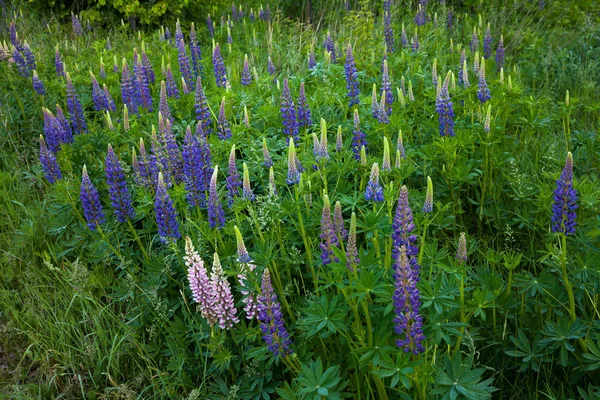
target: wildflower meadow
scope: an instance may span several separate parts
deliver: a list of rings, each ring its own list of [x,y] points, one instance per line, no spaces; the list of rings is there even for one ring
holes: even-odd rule
[[[0,399],[600,399],[600,3],[581,0],[346,0],[215,2],[180,1],[133,2],[105,1],[0,2],[0,251]]]

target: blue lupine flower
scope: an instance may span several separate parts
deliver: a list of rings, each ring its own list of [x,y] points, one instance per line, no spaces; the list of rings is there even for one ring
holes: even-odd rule
[[[477,51],[479,44],[479,42],[477,34],[476,27],[474,27],[473,30],[472,38],[470,44],[470,49],[471,53],[475,53]]]
[[[281,112],[284,129],[283,129],[287,142],[291,137],[295,141],[299,141],[298,126],[296,115],[296,110],[295,105],[290,92],[288,80],[286,77],[283,82],[283,85],[281,97]]]
[[[124,58],[122,61],[121,90],[122,100],[123,104],[127,105],[129,111],[133,113],[137,113],[137,104],[135,98],[135,90],[134,86],[133,77],[129,70],[127,63]]]
[[[78,134],[87,133],[88,130],[83,111],[78,95],[74,87],[70,77],[69,73],[66,74],[67,84],[66,92],[68,111],[71,118],[71,124],[73,128],[73,133]]]
[[[352,150],[354,154],[354,158],[358,161],[360,160],[360,155],[361,147],[367,147],[366,135],[361,131],[360,126],[360,120],[357,108],[354,111],[354,124],[352,144]]]
[[[246,86],[250,85],[252,81],[252,77],[250,71],[247,53],[244,58],[243,69],[241,81],[242,85]]]
[[[553,215],[551,220],[552,224],[552,232],[561,232],[567,235],[575,233],[576,220],[577,198],[577,190],[573,188],[573,158],[571,152],[568,152],[565,165],[560,177],[556,182],[556,188],[554,192],[554,203],[552,207]]]
[[[385,106],[386,106],[385,110],[390,117],[392,113],[392,104],[394,101],[393,93],[392,91],[387,60],[383,60],[383,71],[382,78],[381,93],[384,94],[385,92]],[[383,110],[380,106],[380,112]]]
[[[503,40],[503,35],[501,35],[496,51],[496,65],[498,72],[504,66],[505,50]]]
[[[297,158],[294,144],[294,140],[292,137],[289,142],[287,164],[288,172],[286,181],[289,185],[293,185],[299,183],[300,179],[301,172],[299,171],[297,161],[296,163]]]
[[[213,69],[217,87],[227,88],[226,87],[228,83],[224,64],[223,59],[221,55],[219,43],[216,43],[213,53]]]
[[[489,59],[492,55],[493,50],[492,49],[492,38],[490,30],[490,24],[488,23],[486,32],[483,43],[484,43],[484,58]]]
[[[235,147],[235,143],[231,148],[228,165],[228,175],[226,179],[228,206],[231,207],[235,198],[239,196],[240,188],[242,185],[242,181],[237,171],[236,162]]]
[[[186,198],[191,207],[201,207],[205,205],[206,200],[206,196],[205,192],[208,188],[205,183],[203,170],[204,166],[201,148],[198,138],[192,135],[191,129],[188,125],[184,141],[182,154],[183,156],[183,165],[185,180]]]
[[[346,264],[350,271],[354,271],[355,267],[360,263],[360,259],[358,254],[358,250],[356,242],[356,216],[354,211],[351,216],[350,231],[349,229],[348,242],[346,248]]]
[[[491,93],[486,81],[485,74],[485,62],[482,57],[481,63],[479,67],[479,76],[477,96],[481,103],[484,103],[491,99]]]
[[[82,203],[83,213],[87,223],[87,225],[93,232],[97,226],[105,222],[105,218],[100,201],[99,195],[97,190],[91,181],[88,174],[86,165],[83,165],[82,180],[80,192],[80,198]]]
[[[40,135],[40,147],[39,158],[47,180],[51,184],[55,183],[57,180],[62,179],[62,176],[60,168],[55,156],[52,152],[47,149],[46,143],[42,135]]]
[[[391,22],[391,16],[388,10],[384,14],[384,36],[387,49],[388,52],[393,53],[395,49],[395,43],[394,34]]]
[[[345,67],[345,72],[347,87],[347,94],[350,99],[349,103],[349,107],[359,104],[359,95],[360,93],[358,85],[357,77],[358,75],[356,66],[352,51],[352,48],[350,44],[348,44],[347,49]]]
[[[190,84],[194,81],[191,69],[190,61],[184,43],[183,38],[178,42],[178,59],[180,70],[181,76],[185,79],[186,83],[190,83]]]
[[[448,136],[455,137],[454,128],[454,116],[453,105],[449,95],[448,88],[451,73],[448,72],[441,89],[436,100],[436,110],[439,115],[439,128],[440,136]]]
[[[333,261],[338,262],[338,258],[334,256],[333,247],[339,246],[339,240],[334,229],[331,217],[331,208],[328,196],[325,193],[324,198],[324,202],[322,211],[321,226],[321,234],[320,232],[321,244],[320,242],[322,265],[325,267]]]
[[[374,163],[372,167],[369,181],[368,181],[364,196],[367,201],[379,202],[383,202],[384,198],[383,194],[383,190],[379,182],[379,168],[378,163]]]
[[[168,193],[163,177],[162,172],[159,172],[156,187],[156,192],[154,204],[155,208],[156,221],[158,226],[158,232],[161,238],[161,241],[165,243],[173,239],[177,239],[181,238],[179,224],[177,220],[178,214]]]
[[[243,163],[243,178],[242,193],[242,197],[248,200],[252,201],[255,199],[255,195],[253,193],[250,182],[249,173],[246,163]]]
[[[288,332],[286,331],[280,304],[274,291],[271,281],[269,269],[265,268],[262,279],[261,290],[261,294],[258,299],[258,319],[261,323],[260,327],[263,334],[263,339],[266,342],[268,350],[272,352],[275,357],[292,354],[291,343]]]
[[[223,97],[220,107],[217,124],[218,131],[217,132],[218,137],[222,140],[226,140],[232,137],[230,126],[225,114],[225,97]]]
[[[308,127],[311,123],[311,114],[310,109],[307,103],[307,98],[306,98],[304,82],[301,82],[299,92],[297,107],[297,123],[299,127]]]
[[[44,119],[44,134],[46,138],[48,148],[54,155],[59,151],[62,141],[62,137],[61,127],[58,121],[47,108],[42,108]]]
[[[326,48],[327,52],[329,52],[332,64],[337,62],[337,57],[334,44],[331,37],[330,33],[328,30],[324,46]]]
[[[129,219],[134,217],[135,213],[131,201],[131,196],[128,189],[124,174],[119,161],[111,145],[109,143],[105,164],[105,168],[107,183],[112,205],[116,216],[119,222],[125,222]]]
[[[208,106],[207,100],[203,90],[202,81],[199,75],[196,81],[195,100],[195,105],[196,119],[201,127],[204,134],[206,137],[212,133],[212,119],[210,109]]]
[[[79,20],[78,16],[71,12],[72,26],[75,36],[83,36],[84,34],[81,24]]]
[[[268,168],[273,166],[273,161],[271,157],[267,146],[266,139],[267,138],[263,138],[263,146],[262,144],[263,156],[264,160],[263,165]]]
[[[215,165],[210,181],[209,190],[208,206],[207,207],[209,226],[211,229],[223,227],[225,224],[225,220],[224,211],[217,192],[217,185],[218,165]]]
[[[166,82],[167,94],[169,97],[173,97],[178,99],[180,96],[179,90],[175,81],[173,75],[170,65],[167,66],[166,77]]]

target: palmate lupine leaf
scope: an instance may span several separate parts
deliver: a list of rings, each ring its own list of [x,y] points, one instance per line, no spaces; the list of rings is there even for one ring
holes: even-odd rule
[[[321,338],[326,338],[339,331],[345,333],[347,329],[345,323],[348,312],[348,308],[344,301],[338,295],[329,300],[327,294],[323,294],[319,300],[314,300],[309,302],[309,307],[303,309],[304,316],[297,323],[307,331],[308,339],[317,335]]]
[[[475,400],[491,398],[491,394],[498,389],[492,386],[493,379],[491,378],[482,381],[482,375],[487,371],[483,368],[471,369],[473,360],[470,358],[462,359],[461,352],[456,352],[452,358],[446,356],[444,360],[444,369],[438,367],[434,378],[436,382],[436,386],[431,392],[431,394],[442,395],[441,400],[451,400],[463,398]]]
[[[524,331],[519,329],[517,337],[510,335],[510,339],[517,348],[517,350],[510,350],[505,352],[508,356],[521,358],[519,372],[523,372],[530,368],[537,372],[539,370],[541,363],[548,359],[545,347],[539,343],[539,339],[535,337],[531,345],[528,338]]]
[[[309,365],[303,364],[298,379],[302,387],[297,393],[302,398],[321,398],[318,396],[323,396],[328,399],[341,399],[342,390],[347,386],[347,381],[343,381],[339,374],[340,370],[339,366],[333,366],[324,371],[320,357],[315,361],[311,361]]]

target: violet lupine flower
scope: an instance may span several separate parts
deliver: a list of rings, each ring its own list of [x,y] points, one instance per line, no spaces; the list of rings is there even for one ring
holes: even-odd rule
[[[139,148],[140,152],[140,158],[138,162],[137,171],[137,183],[142,186],[146,187],[147,189],[154,190],[155,183],[157,182],[159,169],[157,164],[156,155],[152,153],[148,153],[146,150],[145,145],[143,138],[140,138]]]
[[[24,58],[29,72],[33,71],[37,68],[37,64],[35,58],[35,57],[28,43],[26,42],[24,43],[23,52],[23,56]]]
[[[408,200],[408,190],[405,185],[401,187],[394,219],[392,225],[393,234],[392,235],[393,244],[392,251],[392,258],[397,261],[399,250],[401,246],[406,246],[407,250],[407,255],[412,265],[417,269],[420,269],[417,263],[418,249],[417,243],[418,237],[411,232],[416,228],[414,227],[412,210]]]
[[[465,232],[461,232],[460,235],[457,250],[456,257],[460,265],[464,264],[467,260],[468,259],[467,255],[468,255],[466,240]]]
[[[170,65],[167,66],[166,75],[166,82],[167,94],[169,97],[173,97],[178,99],[180,96],[179,90],[175,81],[173,75]]]
[[[476,27],[474,27],[473,30],[472,38],[470,44],[470,49],[471,53],[475,53],[477,51],[479,44],[479,40],[477,34]]]
[[[64,65],[64,64],[61,59],[61,55],[60,54],[58,44],[55,49],[55,68],[57,76],[65,76]]]
[[[88,228],[93,231],[96,230],[97,226],[105,222],[105,218],[100,201],[99,194],[96,188],[91,181],[88,174],[86,165],[84,164],[82,172],[82,181],[80,191],[80,198],[82,203],[83,213],[86,220]]]
[[[554,191],[554,203],[552,207],[553,215],[551,220],[552,224],[552,232],[561,233],[567,235],[575,233],[576,220],[577,198],[577,190],[573,188],[573,158],[571,152],[568,152],[565,165],[560,177],[556,182],[556,188]]]
[[[483,58],[482,58],[479,70],[479,74],[478,87],[477,96],[481,103],[484,103],[491,99],[491,94],[486,81],[485,74],[485,62]]]
[[[504,65],[505,51],[503,40],[503,35],[501,35],[496,51],[496,65],[498,72],[502,69]]]
[[[10,25],[9,30],[10,39],[13,46],[14,46],[19,50],[21,50],[21,45],[18,36],[16,28],[16,24],[14,20],[12,20]]]
[[[220,328],[229,330],[237,323],[239,323],[239,319],[236,315],[236,311],[230,285],[225,276],[217,253],[214,253],[214,258],[212,271],[210,281],[213,293],[213,301],[214,313],[218,320]]]
[[[260,327],[263,334],[263,339],[266,342],[268,350],[272,352],[275,357],[282,356],[286,356],[293,353],[288,332],[286,331],[280,304],[274,291],[271,281],[269,269],[265,268],[262,279],[261,294],[258,299],[258,319],[261,323]]]
[[[183,156],[183,167],[185,180],[186,196],[189,205],[193,207],[201,207],[205,205],[206,199],[205,191],[208,189],[205,185],[203,170],[204,167],[200,144],[197,137],[192,134],[191,129],[188,125],[184,141],[182,154]]]
[[[492,38],[490,30],[490,24],[488,23],[486,32],[483,43],[484,43],[484,58],[489,59],[492,55],[493,50],[492,49]]]
[[[412,51],[414,52],[418,51],[418,50],[420,46],[418,35],[416,30],[415,29],[415,33],[412,39],[412,45],[411,43]]]
[[[189,95],[190,91],[184,78],[183,77],[181,78],[182,90],[183,94],[187,95],[188,93]]]
[[[225,114],[225,97],[223,97],[220,107],[217,124],[218,131],[217,132],[217,136],[222,140],[226,140],[232,137],[230,126]]]
[[[379,123],[388,124],[389,122],[389,117],[387,112],[386,99],[386,93],[387,92],[383,91],[381,96],[381,100],[378,109],[378,113],[377,118]]]
[[[326,39],[324,43],[324,46],[328,53],[330,54],[331,62],[336,63],[337,63],[337,57],[334,44],[331,37],[329,30],[327,33]]]
[[[372,116],[374,119],[378,119],[380,111],[379,108],[379,103],[377,97],[377,95],[376,84],[373,84],[372,94],[371,105],[371,110]]]
[[[112,205],[116,216],[119,222],[125,222],[129,219],[134,217],[135,213],[131,202],[131,198],[121,165],[111,145],[109,143],[105,164],[105,168],[107,183]]]
[[[217,192],[217,185],[218,165],[215,165],[210,181],[209,190],[208,206],[207,207],[209,226],[211,229],[218,228],[225,226],[225,218],[224,211]]]
[[[203,90],[202,81],[200,76],[198,76],[196,81],[195,100],[195,105],[196,119],[203,132],[205,137],[208,137],[212,132],[212,119],[210,109],[208,106],[207,100]]]
[[[213,51],[213,69],[217,87],[226,88],[228,83],[224,64],[220,49],[219,43],[216,43],[215,47]]]
[[[290,185],[296,184],[300,182],[300,177],[301,173],[298,167],[297,158],[294,144],[294,140],[292,137],[289,142],[287,164],[288,170],[286,182]]]
[[[171,38],[171,34],[168,26],[167,28],[166,26],[164,36],[165,40],[169,40],[169,42]]]
[[[243,66],[243,69],[241,81],[242,85],[247,86],[251,84],[252,82],[252,77],[250,73],[248,58],[247,54],[245,54]]]
[[[333,261],[338,262],[338,258],[334,256],[333,247],[339,246],[339,240],[334,228],[331,217],[331,205],[328,197],[325,193],[324,198],[324,202],[322,211],[320,239],[322,239],[320,244],[322,264],[325,267]]]
[[[12,46],[12,58],[14,62],[14,64],[18,67],[19,75],[25,78],[29,76],[29,69],[26,61],[21,51],[20,51],[14,46]]]
[[[187,273],[189,285],[192,295],[193,300],[197,303],[202,316],[206,319],[209,325],[213,327],[216,322],[217,318],[214,312],[214,294],[204,262],[194,247],[190,238],[186,237],[185,253],[184,260],[185,264],[188,269]]]
[[[426,194],[424,204],[422,209],[423,213],[431,213],[433,209],[433,187],[431,178],[428,175],[427,179],[427,183]]]
[[[346,240],[348,237],[348,230],[345,228],[344,223],[341,204],[339,201],[337,201],[334,208],[333,226],[336,234],[340,240]]]
[[[102,111],[107,109],[107,100],[105,97],[105,93],[100,87],[96,78],[90,70],[90,75],[92,83],[92,97],[94,105],[94,109],[97,111]]]
[[[454,115],[453,106],[448,91],[448,87],[451,74],[449,71],[441,88],[436,100],[436,110],[439,115],[439,128],[440,136],[448,136],[453,137],[455,136],[454,127]]]
[[[295,141],[299,141],[298,126],[296,114],[296,110],[295,105],[290,92],[288,80],[287,78],[284,78],[282,91],[281,98],[281,112],[284,129],[283,130],[286,136],[286,140],[288,143],[291,137]]]
[[[149,86],[148,77],[143,66],[142,61],[138,58],[134,66],[134,90],[136,99],[138,106],[143,107],[148,111],[152,111],[152,98]]]
[[[448,32],[449,31],[451,31],[453,27],[453,19],[454,15],[453,10],[449,9],[447,13],[447,19],[446,24]]]
[[[399,152],[401,156],[402,159],[406,158],[406,154],[405,149],[403,145],[403,137],[402,132],[400,129],[399,134],[397,141],[397,152]]]
[[[378,163],[374,163],[371,170],[370,176],[364,196],[367,201],[380,202],[384,202],[383,190],[379,182],[379,168]]]
[[[123,104],[127,105],[129,111],[133,113],[137,113],[137,106],[136,101],[134,84],[133,77],[128,67],[127,62],[123,57],[122,64],[121,88],[122,100]]]
[[[196,137],[199,142],[200,146],[200,153],[202,161],[202,173],[205,191],[210,187],[211,178],[213,173],[212,159],[210,147],[206,137],[201,135],[196,134]]]
[[[106,84],[103,84],[104,97],[106,101],[106,107],[107,111],[116,111],[116,107],[115,102],[110,93]]]
[[[163,124],[161,121],[161,114],[159,114],[159,131],[161,134],[161,139],[165,154],[167,158],[167,162],[164,166],[168,166],[170,177],[174,181],[170,183],[178,183],[184,181],[183,166],[183,162],[178,144],[172,130],[172,126],[170,120],[166,119]]]
[[[313,70],[316,66],[317,64],[315,55],[314,50],[311,49],[310,53],[309,51],[308,64],[308,68],[309,70]]]
[[[211,18],[210,14],[208,14],[206,19],[207,29],[211,38],[214,38],[214,27],[213,22]]]
[[[227,196],[228,200],[228,205],[230,208],[232,204],[235,197],[239,197],[239,192],[242,185],[242,181],[237,171],[236,162],[235,148],[235,144],[232,145],[229,157],[228,170],[228,176],[226,180],[227,184],[226,185],[228,192]]]
[[[349,107],[359,104],[359,90],[357,78],[358,74],[355,62],[353,55],[352,48],[350,44],[348,44],[347,49],[345,65],[345,73],[347,85],[347,92],[349,99],[350,97]]]
[[[175,240],[181,238],[181,234],[179,229],[179,225],[177,220],[178,214],[168,193],[163,176],[162,172],[159,172],[158,177],[158,181],[156,187],[156,192],[154,204],[155,208],[156,220],[158,227],[158,231],[162,242],[166,243],[173,239]]]
[[[166,85],[165,80],[161,81],[160,89],[159,110],[163,117],[170,120],[172,119],[172,117],[169,105],[168,106],[167,93]]]
[[[250,201],[254,201],[255,200],[255,196],[253,193],[250,182],[249,173],[246,163],[243,163],[243,180],[242,193],[242,197]]]
[[[339,153],[342,151],[343,145],[342,129],[341,125],[338,125],[338,129],[336,135],[336,152]]]
[[[354,211],[351,216],[350,231],[349,230],[348,240],[346,248],[346,264],[350,271],[354,271],[355,267],[360,263],[360,259],[358,255],[358,250],[356,242],[356,216]]]
[[[394,34],[391,22],[391,16],[388,10],[384,14],[384,35],[386,47],[388,52],[393,53],[395,49],[395,43]]]
[[[273,76],[276,74],[276,68],[273,62],[272,61],[270,56],[268,57],[267,66],[267,70],[270,75]]]
[[[72,130],[70,124],[62,110],[58,104],[56,106],[56,119],[58,122],[59,130],[59,134],[58,136],[61,143],[71,143],[73,140],[73,135]]]
[[[407,47],[409,43],[407,35],[405,29],[404,24],[402,24],[401,39],[401,43],[403,48],[405,48]]]
[[[73,133],[78,134],[87,133],[88,130],[83,111],[78,95],[74,87],[70,77],[69,73],[66,73],[67,85],[66,92],[68,111],[70,115],[71,119],[71,124],[73,128]]]
[[[178,45],[179,45],[180,41],[184,38],[180,23],[179,19],[177,19],[176,23],[175,40],[175,44]]]
[[[310,126],[311,122],[311,114],[310,109],[307,103],[307,100],[305,92],[305,87],[304,82],[301,82],[299,92],[297,107],[297,123],[299,127],[305,127]]]
[[[271,157],[267,146],[266,139],[267,138],[263,138],[263,146],[262,144],[263,156],[264,160],[263,165],[268,168],[273,166],[273,161]]]
[[[392,113],[392,104],[394,101],[393,93],[391,87],[391,83],[389,75],[389,71],[388,67],[387,60],[383,60],[383,71],[382,78],[381,93],[384,94],[385,92],[385,102],[387,115],[390,116]],[[381,112],[381,107],[380,110]]]
[[[180,39],[178,43],[178,59],[180,70],[181,75],[185,80],[185,81],[190,83],[193,82],[193,77],[191,69],[190,61],[187,53],[183,39]]]
[[[367,147],[366,135],[361,131],[360,126],[360,120],[357,108],[354,111],[354,126],[352,144],[352,152],[353,150],[355,160],[360,160],[360,151],[361,147]]]
[[[425,338],[422,329],[423,319],[419,312],[421,303],[420,299],[420,295],[416,285],[418,281],[418,270],[416,271],[412,268],[408,254],[407,246],[403,245],[399,249],[399,256],[395,266],[395,288],[393,297],[394,309],[396,315],[394,319],[395,326],[394,331],[402,337],[396,341],[397,347],[403,348],[405,353],[412,353],[417,355],[425,350],[422,344]]]
[[[49,151],[43,136],[40,134],[40,145],[39,158],[46,178],[50,184],[54,184],[57,180],[62,179],[62,176],[60,168],[55,156],[51,151]]]
[[[149,84],[154,84],[155,82],[155,74],[148,56],[144,48],[142,48],[141,59],[142,59],[142,63],[147,80]]]
[[[83,30],[80,22],[78,16],[71,12],[71,16],[73,33],[77,36],[81,36],[85,35]]]
[[[423,26],[427,21],[425,8],[420,5],[419,4],[418,10],[414,18],[414,21],[417,26]]]
[[[42,108],[44,120],[44,134],[46,138],[49,150],[54,154],[55,154],[60,150],[60,146],[62,142],[61,127],[57,119],[53,115],[49,109]]]
[[[469,71],[464,71],[463,65],[465,64],[466,60],[466,51],[463,47],[461,54],[458,72],[458,82],[460,86],[464,86],[465,79],[464,74]],[[467,78],[467,83],[468,81],[468,76]]]
[[[238,274],[238,282],[242,288],[240,291],[243,297],[241,301],[245,304],[244,309],[247,319],[251,320],[258,315],[258,311],[257,296],[254,289],[248,283],[248,275],[253,273],[256,267],[253,263],[249,255],[238,227],[234,225],[234,230],[236,235],[237,247],[237,260],[240,265],[240,274]]]

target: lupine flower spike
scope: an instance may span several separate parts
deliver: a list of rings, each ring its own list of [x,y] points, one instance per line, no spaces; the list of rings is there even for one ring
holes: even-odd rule
[[[257,300],[256,293],[249,283],[249,275],[254,275],[253,272],[256,267],[253,263],[248,253],[240,231],[238,227],[234,226],[237,244],[237,260],[240,265],[240,272],[238,275],[238,282],[242,288],[241,293],[243,297],[241,301],[245,304],[244,309],[247,319],[251,320],[258,315]]]
[[[379,168],[378,163],[374,163],[372,167],[369,181],[368,181],[366,190],[364,196],[367,201],[379,202],[383,202],[384,198],[383,194],[383,190],[379,182]]]
[[[244,59],[242,76],[241,81],[242,85],[246,86],[250,85],[252,81],[252,77],[250,71],[249,65],[248,56],[249,55],[245,54]]]
[[[205,136],[209,136],[212,131],[212,119],[210,109],[208,105],[207,101],[202,85],[202,81],[199,75],[196,81],[195,99],[195,103],[196,119],[201,127],[203,132]]]
[[[235,144],[233,144],[230,151],[228,167],[227,187],[228,193],[227,197],[229,208],[233,204],[234,198],[238,197],[240,188],[242,185],[242,181],[237,171],[236,163],[235,148]]]
[[[225,224],[225,217],[221,202],[218,196],[217,189],[217,185],[218,165],[215,165],[211,178],[209,187],[208,210],[208,216],[209,226],[211,229],[223,227]]]
[[[47,149],[46,143],[42,135],[40,135],[40,147],[39,158],[47,180],[51,184],[55,183],[58,180],[62,179],[61,171],[58,163],[54,154]]]
[[[573,188],[573,155],[568,151],[565,166],[559,178],[556,182],[556,188],[554,191],[554,203],[552,207],[553,215],[551,220],[552,224],[552,232],[559,233],[563,233],[566,235],[574,234],[576,225],[576,209],[578,208],[577,201],[577,190]]]
[[[91,181],[88,174],[86,165],[83,165],[82,178],[80,194],[80,198],[82,203],[83,213],[86,220],[88,228],[93,231],[100,225],[105,222],[105,218],[101,204],[98,191]]]
[[[156,192],[154,204],[155,208],[156,220],[158,227],[158,232],[161,238],[161,241],[166,243],[171,240],[181,238],[181,234],[179,230],[179,225],[177,219],[178,216],[172,201],[167,191],[162,172],[158,172],[158,181],[156,185]]]
[[[214,313],[218,320],[219,326],[222,329],[229,329],[233,328],[234,324],[239,323],[239,319],[236,315],[236,311],[230,285],[225,276],[217,253],[214,253],[214,258],[212,271],[210,281],[212,287],[214,299]]]
[[[304,82],[301,82],[299,92],[297,108],[297,123],[298,127],[305,127],[311,125],[311,113],[307,101]]]
[[[390,148],[389,143],[386,137],[383,138],[384,143],[384,147],[382,165],[381,170],[386,171],[391,171],[391,167]]]
[[[223,60],[220,49],[219,43],[216,43],[215,47],[213,51],[213,68],[217,86],[222,88],[226,88],[228,82],[227,79],[226,72]]]
[[[504,67],[505,50],[504,46],[503,35],[501,35],[500,38],[496,51],[496,66],[498,71],[499,71]]]
[[[433,209],[433,187],[431,178],[428,175],[427,180],[427,184],[425,200],[422,211],[425,213],[431,213]]]
[[[286,182],[290,185],[296,184],[300,182],[300,172],[297,167],[296,160],[296,154],[293,137],[289,141],[287,165],[288,170]]]
[[[263,334],[263,339],[266,342],[268,350],[272,352],[275,357],[292,354],[291,346],[291,341],[285,327],[283,319],[283,315],[280,304],[274,291],[271,281],[269,269],[265,268],[262,279],[261,292],[258,301],[258,318],[261,323],[260,327]]]
[[[360,151],[361,147],[367,147],[366,135],[361,131],[360,126],[360,121],[359,114],[357,109],[354,109],[354,124],[352,144],[352,152],[353,150],[355,160],[360,160]]]
[[[184,141],[182,154],[183,158],[183,167],[186,192],[186,198],[191,207],[200,207],[205,205],[205,191],[209,188],[205,186],[203,171],[205,167],[200,143],[198,137],[192,134],[191,127],[187,127]]]
[[[481,103],[484,103],[491,99],[490,89],[488,88],[485,76],[485,61],[482,57],[479,72],[479,76],[478,89],[477,96]]]
[[[349,99],[349,108],[359,104],[359,90],[357,78],[358,73],[353,55],[352,48],[350,44],[348,44],[347,49],[345,65],[345,74],[347,86],[347,92]]]
[[[372,92],[371,107],[372,118],[377,119],[379,118],[380,109],[378,101],[377,96],[376,84],[373,84]]]
[[[440,136],[448,136],[453,137],[455,136],[454,129],[454,116],[453,105],[448,92],[448,88],[451,72],[448,72],[441,89],[436,100],[436,110],[439,115],[439,128]]]
[[[333,222],[334,230],[336,234],[340,240],[346,240],[348,236],[348,232],[344,225],[341,203],[337,201],[334,208],[334,215]]]
[[[230,126],[225,114],[225,97],[223,96],[221,101],[219,113],[218,118],[218,130],[217,134],[220,140],[226,140],[232,137]]]
[[[269,152],[266,140],[266,138],[263,138],[262,147],[264,160],[263,165],[268,168],[273,166],[273,162]]]
[[[464,264],[467,260],[467,248],[466,237],[464,232],[461,232],[460,234],[457,251],[456,256],[456,258],[459,260],[459,264]]]
[[[255,199],[255,195],[253,193],[250,182],[249,173],[246,163],[243,163],[243,178],[242,197],[248,200],[252,201]]]
[[[336,135],[336,152],[338,153],[342,151],[343,146],[343,142],[342,129],[341,125],[339,125],[338,128]]]
[[[33,74],[32,82],[35,92],[39,95],[45,95],[46,91],[43,82],[40,80],[38,75],[36,71],[34,69]]]
[[[383,70],[381,90],[382,95],[385,94],[385,108],[380,104],[380,112],[385,109],[387,116],[391,116],[392,112],[392,103],[394,102],[394,98],[392,92],[391,84],[388,67],[387,60],[383,60]]]
[[[283,86],[281,96],[281,112],[283,124],[284,128],[283,131],[286,136],[286,142],[292,139],[295,141],[299,141],[298,126],[296,114],[296,110],[295,105],[290,92],[288,80],[286,77],[283,82]]]
[[[67,95],[67,101],[68,111],[71,117],[71,123],[73,130],[74,134],[80,134],[87,133],[88,129],[80,100],[71,80],[69,73],[67,71],[66,75],[67,85],[66,91]]]
[[[109,143],[105,163],[106,178],[112,206],[118,222],[122,223],[134,217],[135,212],[131,203],[131,196],[129,192],[122,167],[111,145]]]
[[[322,265],[325,267],[333,261],[338,262],[338,258],[334,256],[333,247],[337,247],[339,243],[339,240],[334,228],[331,217],[331,207],[328,195],[323,195],[324,201],[322,212],[321,225],[321,231],[320,235],[321,241],[320,245]]]
[[[184,260],[185,264],[188,269],[187,273],[189,285],[194,302],[198,304],[198,309],[211,327],[216,323],[217,317],[214,312],[214,293],[203,261],[194,247],[190,238],[186,237],[185,253]]]
[[[358,254],[358,250],[356,242],[356,216],[354,211],[351,216],[350,228],[348,238],[346,249],[346,265],[352,272],[360,262]]]

